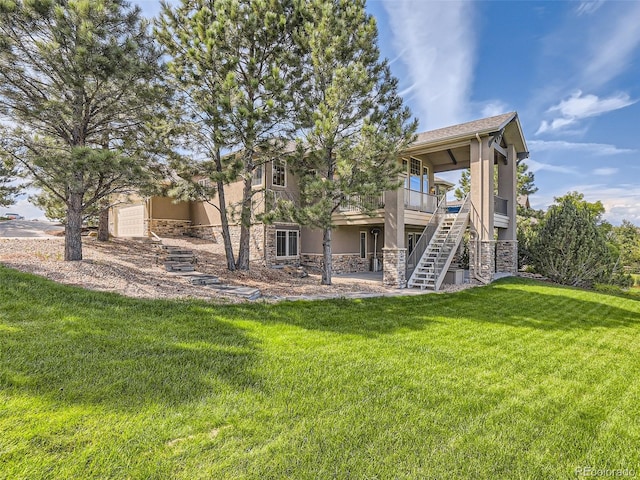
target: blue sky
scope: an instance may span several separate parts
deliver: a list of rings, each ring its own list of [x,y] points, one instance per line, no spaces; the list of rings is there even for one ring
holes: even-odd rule
[[[530,198],[533,208],[546,208],[555,197],[574,190],[582,192],[589,201],[601,200],[607,209],[606,218],[617,225],[624,217],[640,225],[640,17],[640,1],[557,1],[535,2],[482,1],[468,2],[417,0],[368,0],[368,11],[377,18],[381,53],[390,61],[404,98],[420,122],[419,130],[423,131],[514,110],[518,111],[531,154],[528,162],[540,191]],[[144,14],[151,17],[159,12],[159,0],[137,0]],[[23,200],[14,209],[32,216],[34,209]]]

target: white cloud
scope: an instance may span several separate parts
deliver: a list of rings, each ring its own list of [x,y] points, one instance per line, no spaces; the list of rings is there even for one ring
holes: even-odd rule
[[[591,155],[600,156],[632,153],[636,150],[619,148],[613,145],[596,143],[582,143],[562,141],[553,141],[531,140],[527,142],[531,152],[554,151],[565,151],[569,150],[574,151],[580,151]]]
[[[600,168],[594,169],[592,173],[595,175],[600,176],[608,176],[615,175],[620,170],[617,168],[610,168],[604,167],[606,168]]]
[[[510,111],[509,106],[505,103],[499,100],[493,100],[486,102],[483,106],[481,111],[482,117],[489,117],[499,115]]]
[[[540,162],[536,161],[532,159],[528,159],[527,163],[529,166],[529,170],[534,173],[541,171],[547,171],[572,175],[576,175],[578,173],[575,167],[571,167]]]
[[[586,201],[592,202],[601,201],[605,209],[604,219],[614,224],[619,224],[626,219],[637,225],[640,225],[640,183],[638,184],[622,184],[614,186],[603,184],[593,184],[569,185],[546,195],[533,195],[530,199],[533,208],[538,209],[547,209],[549,205],[554,204],[554,198],[562,196],[569,192],[576,191],[583,194]]]
[[[383,4],[388,15],[391,29],[394,35],[393,43],[408,71],[409,81],[416,87],[412,91],[416,113],[421,122],[421,129],[431,129],[462,122],[468,119],[468,99],[473,77],[475,44],[473,18],[474,20],[474,4],[465,2],[418,2],[407,0],[383,0]]]
[[[576,10],[578,15],[590,15],[597,11],[604,3],[604,0],[589,0],[585,1],[581,1]]]
[[[611,16],[605,17],[595,34],[590,39],[590,58],[587,59],[583,73],[583,78],[586,83],[593,86],[601,86],[616,77],[631,65],[631,58],[640,43],[640,28],[638,28],[638,20],[640,16],[640,2],[622,2],[615,4],[615,8],[609,8],[608,12],[613,12]]]
[[[543,120],[535,135],[551,131],[558,130],[573,124],[584,118],[594,117],[602,114],[629,106],[637,102],[637,100],[632,100],[627,93],[622,92],[606,98],[601,98],[592,94],[583,95],[582,91],[578,90],[568,98],[549,108],[547,112],[561,115],[550,121]]]

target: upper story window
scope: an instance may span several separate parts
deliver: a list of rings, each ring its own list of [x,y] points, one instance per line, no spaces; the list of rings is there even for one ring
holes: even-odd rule
[[[199,185],[204,187],[207,188],[211,187],[211,183],[210,179],[206,178],[202,178],[204,179],[199,179],[198,182]]]
[[[429,193],[429,167],[419,159],[414,158],[410,158],[409,161],[403,160],[403,166],[408,175],[405,180],[405,188],[418,192]]]
[[[262,186],[263,184],[264,179],[263,172],[264,167],[263,165],[259,165],[257,166],[256,166],[253,172],[252,179],[252,186]]]
[[[277,186],[286,187],[286,160],[282,159],[275,159],[272,164],[272,185]]]

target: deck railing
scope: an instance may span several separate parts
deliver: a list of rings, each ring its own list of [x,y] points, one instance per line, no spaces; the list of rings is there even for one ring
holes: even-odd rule
[[[384,208],[384,194],[378,195],[367,195],[363,196],[359,195],[354,195],[348,196],[344,202],[338,207],[338,212],[366,212]]]
[[[435,195],[428,194],[404,188],[404,204],[406,209],[429,213],[434,213],[438,207],[438,197]]]

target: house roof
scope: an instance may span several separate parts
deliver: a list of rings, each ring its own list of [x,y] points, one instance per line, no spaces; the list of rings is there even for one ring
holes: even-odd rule
[[[460,124],[429,131],[418,134],[410,149],[427,145],[437,144],[459,140],[472,139],[476,134],[483,136],[509,128],[504,134],[509,137],[507,140],[514,144],[518,152],[526,152],[527,148],[518,118],[517,112],[510,112],[499,115],[480,119]]]
[[[434,183],[444,185],[448,187],[452,187],[456,185],[455,184],[441,178],[437,176],[435,176],[434,179]]]

